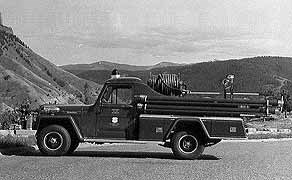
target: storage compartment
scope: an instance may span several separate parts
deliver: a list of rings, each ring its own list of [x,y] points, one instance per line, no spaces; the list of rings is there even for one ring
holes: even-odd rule
[[[176,120],[170,116],[166,115],[141,115],[139,119],[139,140],[145,140],[162,141],[164,136],[165,136],[171,126],[171,124]]]
[[[242,119],[238,118],[232,118],[224,117],[220,118],[202,118],[202,119],[205,125],[207,121],[210,127],[210,123],[211,123],[211,127],[210,131],[208,128],[208,131],[211,137],[216,137],[235,138],[244,138],[246,137],[243,125],[243,123]]]

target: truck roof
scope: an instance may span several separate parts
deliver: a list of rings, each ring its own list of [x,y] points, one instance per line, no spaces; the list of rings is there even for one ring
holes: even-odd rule
[[[143,81],[139,78],[135,77],[120,77],[118,78],[112,78],[107,80],[106,83],[124,83],[129,84],[136,83],[140,83]]]

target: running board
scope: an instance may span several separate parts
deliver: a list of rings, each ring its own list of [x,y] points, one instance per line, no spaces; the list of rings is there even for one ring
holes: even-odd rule
[[[129,140],[125,140],[109,139],[84,139],[84,142],[89,142],[104,143],[121,143],[136,144],[164,144],[164,142],[160,141],[145,141]]]

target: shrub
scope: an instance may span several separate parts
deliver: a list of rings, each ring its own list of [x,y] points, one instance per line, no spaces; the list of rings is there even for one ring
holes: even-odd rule
[[[9,129],[11,123],[12,124],[16,124],[14,123],[18,124],[19,123],[18,121],[20,114],[19,114],[15,112],[12,112],[8,111],[10,112],[5,112],[1,114],[0,113],[0,117],[1,129],[6,130],[4,129]]]

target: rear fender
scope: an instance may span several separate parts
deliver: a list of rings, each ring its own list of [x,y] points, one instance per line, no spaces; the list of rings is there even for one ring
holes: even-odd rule
[[[184,130],[187,131],[197,131],[194,133],[200,133],[197,135],[200,135],[203,139],[207,139],[211,137],[210,136],[205,126],[201,120],[200,118],[185,118],[181,119],[177,119],[172,125],[166,134],[165,138],[164,136],[164,141],[171,138],[173,132],[178,131]]]

